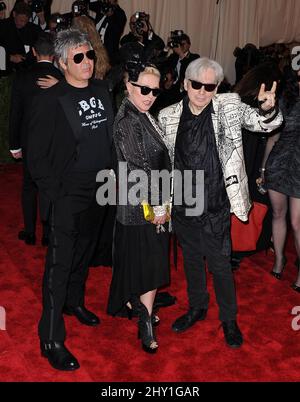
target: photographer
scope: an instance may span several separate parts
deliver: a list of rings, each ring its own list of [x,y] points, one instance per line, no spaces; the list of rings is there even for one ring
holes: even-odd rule
[[[0,26],[0,43],[5,49],[7,57],[7,69],[8,71],[26,68],[34,62],[34,57],[31,48],[36,41],[41,31],[41,29],[36,25],[29,22],[31,15],[31,10],[29,6],[23,2],[19,2],[14,8],[11,17],[1,21]]]
[[[119,51],[119,45],[120,39],[123,33],[127,20],[126,15],[124,11],[118,4],[118,0],[100,0],[96,1],[90,1],[89,6],[90,10],[96,13],[96,28],[100,35],[102,41],[108,53],[111,63],[111,64],[115,64],[118,51]]]
[[[186,70],[189,64],[200,57],[198,54],[194,54],[190,52],[191,41],[188,35],[181,30],[174,30],[176,31],[171,31],[171,35],[168,41],[168,46],[173,52],[168,58],[168,65],[172,68],[176,75],[173,85],[174,92],[176,93],[176,101],[180,101],[183,97],[184,89],[183,87],[185,75]]]
[[[163,51],[165,46],[164,42],[159,36],[154,33],[152,26],[150,22],[150,16],[144,12],[137,12],[131,16],[130,21],[130,32],[121,39],[120,45],[122,46],[131,43],[137,42],[144,46],[145,48],[154,50],[157,55]]]
[[[18,3],[22,2],[25,3],[29,5],[31,9],[31,13],[30,22],[34,23],[34,24],[39,26],[42,30],[45,30],[47,26],[47,20],[51,13],[51,8],[52,0],[16,0],[15,7]]]

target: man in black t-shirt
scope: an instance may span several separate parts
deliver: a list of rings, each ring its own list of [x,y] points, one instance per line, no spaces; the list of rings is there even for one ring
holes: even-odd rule
[[[95,54],[86,35],[76,29],[58,32],[55,49],[60,65],[66,78],[36,98],[33,104],[29,133],[28,148],[28,162],[30,171],[40,190],[51,202],[51,211],[50,222],[52,230],[46,263],[43,288],[43,311],[39,326],[39,333],[42,353],[53,367],[59,370],[71,371],[79,368],[79,363],[64,345],[65,331],[63,313],[74,316],[84,325],[95,326],[100,323],[99,318],[85,308],[84,301],[85,282],[88,274],[88,265],[94,251],[96,240],[104,218],[105,207],[100,207],[96,201],[96,177],[99,170],[111,168],[111,160],[113,113],[109,94],[104,83],[100,81],[89,81],[93,74]]]

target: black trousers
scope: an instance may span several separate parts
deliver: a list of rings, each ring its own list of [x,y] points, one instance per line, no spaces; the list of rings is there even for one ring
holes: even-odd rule
[[[23,173],[22,196],[22,205],[24,224],[24,228],[25,232],[29,233],[34,234],[36,230],[37,213],[38,203],[38,197],[39,199],[40,211],[44,212],[40,212],[41,217],[45,215],[45,209],[49,209],[48,208],[49,201],[43,198],[43,195],[38,193],[38,188],[33,180],[28,168],[27,163],[26,155],[26,151],[23,151]],[[47,238],[49,234],[49,226],[46,218],[42,221],[43,227],[43,236],[44,234]]]
[[[221,321],[227,321],[236,320],[237,310],[237,306],[234,280],[231,268],[230,260],[230,256],[225,256],[220,253],[221,246],[219,241],[212,235],[205,233],[200,225],[191,225],[175,219],[174,224],[175,231],[179,242],[182,247],[184,262],[184,266],[187,283],[187,290],[189,302],[191,308],[197,308],[208,309],[209,297],[207,286],[204,257],[206,257],[208,268],[213,275],[214,288],[219,309],[219,317]]]
[[[72,213],[73,207],[73,203],[71,197],[65,196],[53,204],[50,221],[51,227],[51,232],[43,282],[43,310],[41,319],[39,325],[39,336],[42,341],[64,341],[66,336],[63,316],[62,312],[65,305],[69,307],[76,307],[84,304],[85,285],[88,274],[88,269],[91,258],[93,255],[99,231],[101,227],[104,216],[105,208],[99,206],[96,202],[95,197],[91,199],[85,210],[78,213]]]

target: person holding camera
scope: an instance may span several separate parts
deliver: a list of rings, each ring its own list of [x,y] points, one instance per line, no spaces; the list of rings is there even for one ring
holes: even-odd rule
[[[127,43],[140,42],[145,48],[150,47],[159,51],[163,50],[165,46],[164,42],[154,31],[152,26],[150,22],[150,16],[144,12],[137,12],[131,16],[130,21],[130,32],[121,39],[120,43],[121,47]]]
[[[0,43],[6,49],[7,63],[7,71],[18,70],[23,68],[27,68],[34,63],[34,57],[32,52],[32,48],[42,30],[37,25],[33,24],[29,21],[31,16],[31,8],[23,2],[19,2],[15,6],[11,16],[4,20],[0,21]]]
[[[117,0],[99,0],[97,1],[89,1],[89,9],[96,13],[96,17],[95,21],[97,30],[99,32],[102,42],[107,50],[112,66],[116,63],[120,40],[124,30],[127,20],[126,15],[124,11],[119,5]]]
[[[49,17],[51,13],[51,6],[52,0],[16,0],[16,1],[15,5],[21,2],[23,2],[29,5],[31,9],[31,15],[30,20],[33,24],[37,25],[43,30],[45,30],[47,26],[47,17]]]
[[[234,213],[241,221],[247,221],[251,205],[243,155],[242,126],[254,132],[270,132],[282,124],[282,115],[275,106],[276,82],[270,91],[266,91],[263,83],[259,93],[260,109],[251,107],[241,102],[240,97],[236,94],[217,94],[218,87],[224,78],[223,68],[215,61],[205,58],[200,58],[189,64],[185,76],[184,85],[187,95],[182,101],[161,111],[159,115],[159,121],[164,131],[175,169],[183,174],[187,171],[192,171],[195,178],[197,171],[204,171],[204,182],[197,183],[197,179],[194,179],[191,190],[193,195],[203,193],[203,209],[197,211],[184,203],[174,205],[172,209],[173,226],[183,252],[184,264],[188,288],[189,310],[172,324],[173,332],[181,333],[206,318],[209,301],[206,278],[204,256],[213,275],[215,291],[226,344],[232,348],[239,348],[243,343],[243,337],[236,320],[237,314],[237,303],[233,276],[230,261],[231,250],[230,231],[230,212]]]
[[[198,54],[192,53],[190,52],[191,42],[190,37],[181,30],[177,30],[175,31],[171,31],[171,35],[168,41],[168,48],[172,50],[173,53],[169,56],[167,61],[168,65],[172,68],[175,73],[176,77],[173,83],[172,90],[173,103],[179,102],[184,96],[184,85],[185,73],[187,68],[190,63],[200,57]]]

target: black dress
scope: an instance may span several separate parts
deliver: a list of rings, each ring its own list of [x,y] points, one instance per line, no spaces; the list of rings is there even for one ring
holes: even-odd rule
[[[169,236],[167,224],[164,232],[157,234],[156,226],[145,221],[141,206],[123,206],[117,205],[117,219],[115,229],[113,251],[113,273],[108,304],[108,314],[114,315],[122,315],[122,311],[127,303],[133,297],[140,296],[153,290],[169,284]],[[140,169],[149,174],[153,170],[171,169],[168,151],[157,131],[158,127],[151,116],[139,112],[126,98],[117,115],[114,131],[114,139],[119,162],[128,162],[128,175],[132,170]]]
[[[299,98],[289,113],[284,113],[285,119],[285,125],[282,131],[280,138],[274,146],[266,165],[265,179],[267,188],[294,198],[300,198],[300,98]]]

